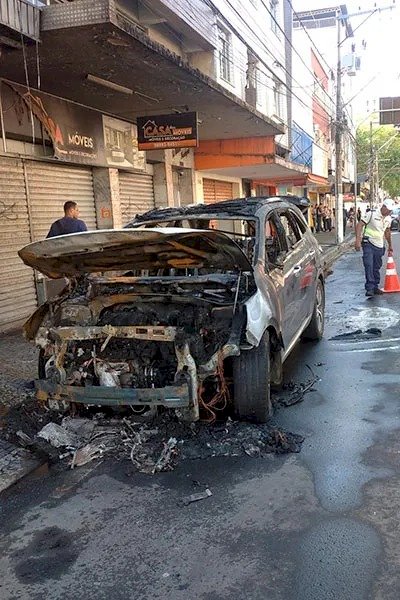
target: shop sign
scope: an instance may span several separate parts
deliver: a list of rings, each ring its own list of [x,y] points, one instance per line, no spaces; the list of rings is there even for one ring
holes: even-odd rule
[[[175,148],[198,147],[197,113],[195,112],[182,113],[152,116],[138,117],[137,121],[138,133],[138,144],[139,150],[150,150]]]
[[[54,157],[63,161],[91,165],[146,170],[145,153],[138,151],[137,134],[137,129],[134,124],[103,115],[99,112],[63,99],[17,84],[9,82],[4,82],[11,88],[23,99],[28,108],[40,122],[47,133],[53,145],[54,151]]]

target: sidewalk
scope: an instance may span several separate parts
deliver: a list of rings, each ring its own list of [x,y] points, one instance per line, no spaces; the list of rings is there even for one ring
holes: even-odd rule
[[[354,242],[354,237],[355,233],[353,228],[347,227],[345,238],[341,245],[337,246],[335,237],[336,235],[334,228],[331,232],[325,232],[315,233],[314,235],[322,248],[323,252],[325,266],[325,270],[328,271],[334,262],[344,253],[351,248]]]
[[[316,238],[322,247],[327,246],[331,246],[336,244],[336,238],[335,240],[336,233],[334,228],[331,232],[322,232],[314,234]],[[355,233],[353,228],[347,227],[345,237],[345,242],[354,237]]]

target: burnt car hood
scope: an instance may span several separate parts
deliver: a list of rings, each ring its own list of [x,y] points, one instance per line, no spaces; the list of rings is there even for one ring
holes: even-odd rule
[[[252,267],[246,256],[235,242],[226,234],[213,230],[206,230],[175,228],[151,228],[143,229],[103,230],[65,235],[29,244],[19,251],[19,255],[25,264],[51,278],[74,277],[87,273],[106,271],[150,270],[168,268],[191,268],[218,269],[229,271],[250,271]]]

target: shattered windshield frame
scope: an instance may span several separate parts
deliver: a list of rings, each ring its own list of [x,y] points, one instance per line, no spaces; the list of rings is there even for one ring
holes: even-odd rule
[[[234,241],[247,257],[252,266],[255,266],[258,257],[260,228],[260,221],[258,216],[249,217],[242,215],[235,215],[218,212],[206,214],[190,214],[180,215],[163,219],[157,219],[140,222],[127,226],[127,228],[141,229],[154,228],[180,228],[196,229],[206,231],[216,231],[226,234]],[[217,227],[217,223],[226,222],[231,224],[232,230],[228,227]],[[240,223],[238,228],[235,223]]]

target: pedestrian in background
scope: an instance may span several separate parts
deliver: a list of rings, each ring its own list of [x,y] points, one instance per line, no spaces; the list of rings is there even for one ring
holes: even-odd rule
[[[322,231],[322,207],[320,203],[319,203],[316,208],[316,232],[318,233]]]
[[[312,205],[310,209],[309,218],[309,223],[311,230],[314,234],[315,231],[316,225],[316,210],[314,205]]]
[[[322,208],[322,215],[323,231],[327,232],[327,208],[325,204]]]
[[[343,235],[345,238],[346,232],[348,216],[348,213],[345,207],[343,207]]]
[[[331,232],[332,230],[332,212],[331,208],[327,207],[326,210],[326,227],[327,231]]]
[[[371,210],[366,215],[357,225],[355,247],[356,251],[363,250],[363,261],[366,283],[365,281],[366,296],[371,297],[375,295],[379,295],[383,293],[379,288],[380,278],[380,270],[382,266],[382,259],[385,252],[385,238],[388,244],[388,256],[392,256],[393,252],[391,236],[391,213],[394,207],[394,202],[390,199],[386,199],[380,208]]]
[[[357,212],[357,222],[360,222],[361,218],[361,211],[360,207],[358,207]]]
[[[348,214],[348,219],[350,227],[353,227],[354,221],[354,206],[350,207]]]
[[[68,234],[87,231],[87,227],[84,221],[79,219],[79,209],[77,203],[73,201],[67,201],[64,205],[64,216],[53,223],[46,237],[50,238]]]

